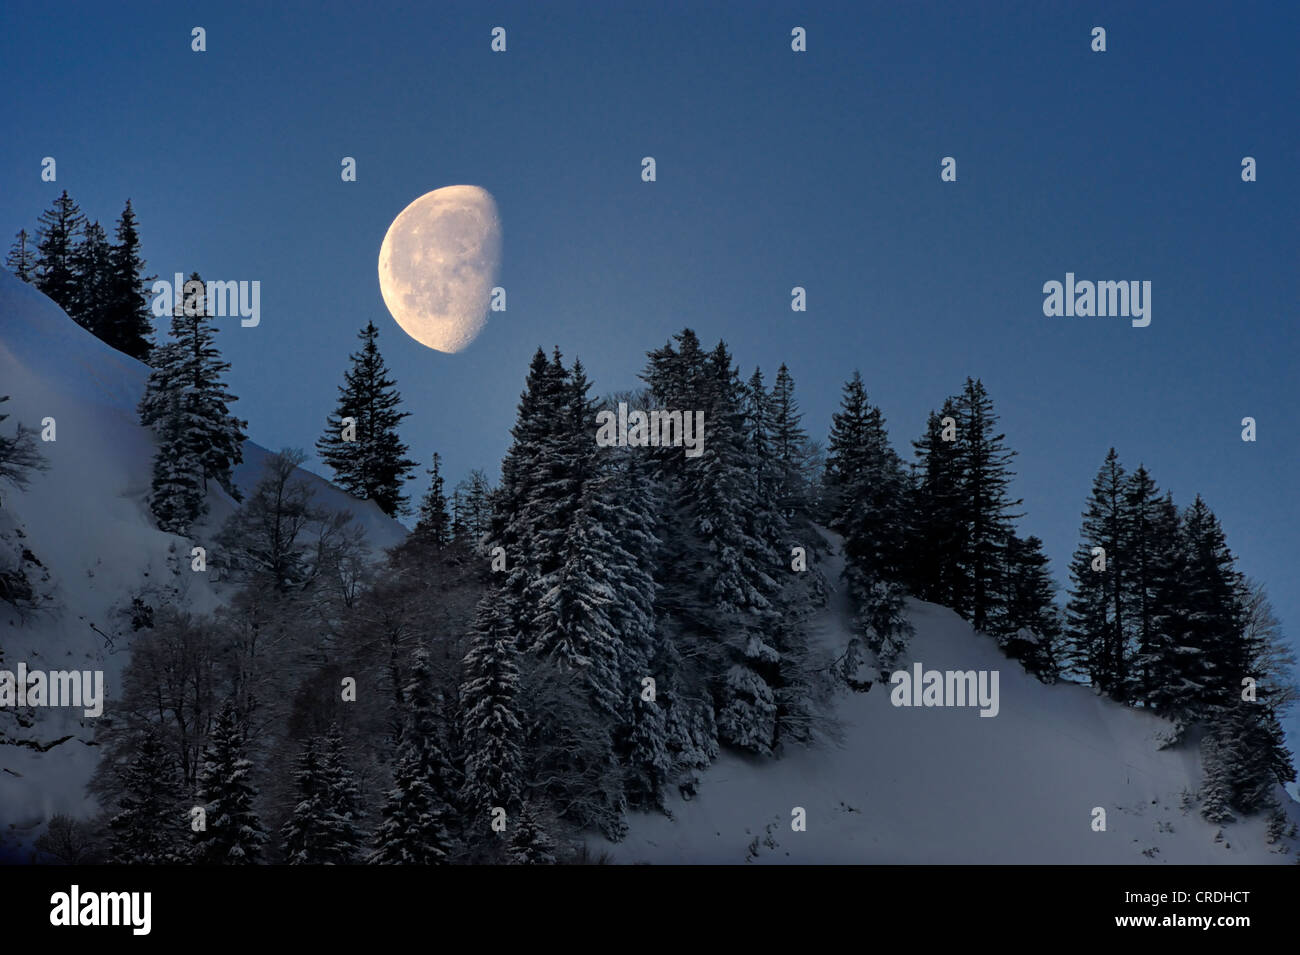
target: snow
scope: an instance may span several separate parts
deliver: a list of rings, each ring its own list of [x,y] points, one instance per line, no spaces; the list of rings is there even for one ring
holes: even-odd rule
[[[147,504],[154,444],[152,433],[138,424],[137,408],[148,374],[147,366],[108,347],[78,325],[44,295],[0,269],[0,394],[11,398],[0,410],[11,415],[0,427],[12,429],[17,422],[38,430],[44,417],[55,418],[56,441],[37,441],[50,469],[34,477],[27,492],[0,485],[0,535],[13,538],[17,527],[27,536],[21,540],[51,572],[52,606],[23,624],[7,605],[0,605],[0,643],[10,670],[22,659],[35,669],[104,669],[107,704],[110,709],[128,656],[130,630],[117,614],[144,585],[178,585],[189,608],[202,613],[214,609],[224,597],[203,575],[189,571],[189,547],[207,542],[237,504],[215,485],[208,492],[209,515],[189,540],[155,529]],[[17,728],[12,713],[0,713],[0,733],[45,744],[71,733],[73,738],[43,753],[26,746],[0,744],[0,852],[29,842],[35,829],[53,812],[86,813],[94,809],[84,790],[97,760],[93,719],[80,718],[80,709],[39,709],[34,727]],[[372,547],[390,547],[407,531],[371,502],[357,501],[316,475],[303,472],[316,491],[316,503],[351,512],[366,530]],[[241,489],[252,489],[270,451],[245,441],[243,462],[233,473]],[[92,627],[109,634],[122,630],[112,647]]]
[[[1265,844],[1263,818],[1224,827],[1224,841],[1215,842],[1217,828],[1180,809],[1181,794],[1199,786],[1199,761],[1193,748],[1158,750],[1165,723],[1071,685],[1043,686],[946,608],[913,601],[908,610],[917,631],[897,668],[921,661],[927,669],[1000,670],[1000,713],[983,719],[976,708],[895,708],[880,681],[865,694],[841,693],[836,703],[844,735],[839,744],[787,751],[779,761],[724,753],[703,775],[703,784],[690,802],[673,796],[672,816],[635,814],[623,843],[601,845],[621,862],[966,863],[1287,863],[1295,859]],[[146,502],[154,444],[135,416],[148,368],[100,343],[36,290],[0,270],[0,395],[11,395],[5,428],[56,418],[57,442],[39,444],[51,467],[24,492],[1,487],[0,536],[27,535],[23,541],[50,571],[54,606],[24,624],[0,607],[0,640],[8,667],[103,669],[110,709],[128,653],[130,632],[117,615],[143,583],[178,584],[192,610],[211,611],[223,597],[203,575],[188,572],[189,541],[154,529]],[[19,745],[0,745],[0,856],[30,842],[51,813],[93,811],[85,790],[97,758],[91,721],[77,709],[44,709],[26,731],[0,712],[0,732],[45,743],[73,734],[44,753]],[[359,502],[310,473],[319,503],[349,510],[366,527],[372,546],[392,546],[406,531],[368,502]],[[848,638],[851,613],[841,584],[815,627],[815,640],[839,652]],[[236,504],[213,488],[206,522],[195,531],[196,542],[207,540]],[[268,451],[248,441],[235,478],[246,489],[255,482]],[[795,806],[807,811],[807,832],[790,830]],[[1106,832],[1092,832],[1092,809],[1106,809]],[[826,569],[828,581],[838,581],[843,559],[835,555]],[[93,628],[121,634],[111,648]]]
[[[952,611],[932,604],[909,600],[908,614],[917,632],[895,668],[908,669],[918,660],[928,669],[1000,671],[1000,712],[996,718],[980,718],[978,707],[893,707],[887,677],[865,693],[841,692],[835,708],[844,733],[840,745],[787,750],[778,761],[725,753],[703,774],[698,793],[687,802],[674,794],[669,805],[672,815],[634,814],[625,841],[598,845],[620,862],[681,863],[827,863],[831,864],[1016,863],[1294,863],[1295,853],[1277,853],[1266,843],[1263,817],[1223,827],[1225,840],[1215,843],[1217,827],[1180,808],[1182,792],[1197,790],[1201,773],[1195,748],[1158,750],[1158,737],[1169,728],[1162,719],[1116,704],[1078,685],[1043,685]],[[852,617],[842,583],[816,626],[815,639],[833,649],[845,646]],[[1106,832],[1092,831],[1093,807],[1106,809]],[[806,809],[806,832],[792,831],[792,810]],[[838,581],[843,559],[837,553],[826,570],[828,580]]]

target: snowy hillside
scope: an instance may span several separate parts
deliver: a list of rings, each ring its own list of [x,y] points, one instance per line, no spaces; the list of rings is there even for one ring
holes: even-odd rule
[[[1044,686],[949,610],[913,601],[909,614],[917,631],[899,668],[999,671],[998,716],[984,719],[974,707],[894,707],[888,683],[876,682],[867,694],[842,692],[836,700],[841,743],[787,753],[775,761],[724,754],[706,773],[694,799],[673,798],[671,816],[634,814],[626,841],[601,846],[621,862],[964,863],[1290,863],[1297,855],[1266,844],[1263,818],[1223,827],[1223,837],[1182,799],[1201,785],[1196,747],[1157,749],[1164,722],[1071,685]],[[148,369],[97,341],[34,289],[0,271],[0,394],[12,396],[3,410],[32,429],[53,417],[58,440],[38,444],[50,467],[24,492],[0,487],[0,547],[10,554],[31,553],[23,568],[48,602],[27,620],[0,604],[0,643],[6,668],[103,669],[110,708],[131,647],[131,628],[124,614],[134,594],[177,587],[192,610],[210,611],[223,599],[206,576],[189,571],[189,547],[206,541],[236,505],[220,490],[209,492],[210,513],[191,541],[156,530],[146,503],[154,445],[151,434],[138,425],[136,410]],[[0,857],[31,840],[51,813],[89,813],[85,788],[97,759],[92,723],[77,709],[45,708],[24,726],[13,710],[0,711]],[[395,544],[406,532],[371,503],[359,503],[312,475],[318,502],[353,513],[377,548]],[[816,638],[837,653],[848,638],[849,607],[841,587],[817,623]],[[245,489],[256,483],[267,450],[248,442],[236,478]],[[843,559],[836,553],[825,569],[828,581],[838,581]],[[806,810],[806,832],[791,831],[793,808]],[[1105,809],[1106,831],[1092,831],[1094,807]]]
[[[108,347],[76,324],[50,300],[6,271],[0,271],[0,395],[9,395],[7,429],[17,422],[38,430],[46,417],[55,419],[55,442],[37,442],[50,467],[24,491],[0,487],[0,545],[16,553],[26,547],[41,565],[25,564],[28,577],[52,599],[24,624],[6,604],[0,610],[0,649],[10,670],[22,659],[32,669],[103,669],[109,707],[127,655],[131,630],[120,614],[142,587],[180,587],[191,609],[210,611],[219,600],[204,575],[190,572],[188,554],[193,543],[204,543],[236,505],[216,487],[209,492],[209,515],[190,541],[155,529],[146,501],[154,446],[152,434],[137,423],[136,409],[149,371],[146,366]],[[92,719],[81,719],[81,709],[38,709],[33,726],[17,726],[13,712],[0,713],[0,847],[28,840],[33,828],[52,813],[85,809],[84,787],[96,762]],[[365,528],[371,545],[385,548],[399,541],[406,531],[369,502],[358,502],[315,475],[308,475],[320,504],[351,512]],[[267,451],[248,441],[235,478],[242,489],[257,482]]]
[[[977,708],[894,707],[888,683],[875,683],[866,694],[841,693],[837,712],[845,734],[840,748],[794,749],[775,762],[724,754],[703,776],[703,786],[692,801],[673,800],[671,820],[659,815],[633,815],[630,835],[621,844],[601,844],[618,862],[683,863],[1084,863],[1294,863],[1295,845],[1285,855],[1266,843],[1263,817],[1223,827],[1223,841],[1195,809],[1181,810],[1182,794],[1200,787],[1200,764],[1194,748],[1158,750],[1156,738],[1167,726],[1162,720],[1109,701],[1078,685],[1042,685],[951,610],[912,600],[909,616],[917,631],[899,668],[1000,671],[1000,708],[997,717],[982,719]],[[831,648],[845,645],[850,615],[841,586],[821,622],[820,636]],[[806,832],[792,832],[792,809],[806,809]],[[1093,807],[1106,809],[1106,832],[1092,831]],[[825,573],[836,581],[843,558],[836,554]],[[1300,820],[1300,807],[1286,798],[1293,819]]]

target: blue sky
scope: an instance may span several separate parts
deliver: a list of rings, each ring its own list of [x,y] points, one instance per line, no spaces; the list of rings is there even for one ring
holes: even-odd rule
[[[439,450],[454,481],[475,466],[496,473],[530,353],[539,345],[582,358],[599,391],[631,387],[648,350],[689,324],[709,343],[726,338],[744,371],[790,365],[811,432],[824,437],[842,383],[857,367],[904,454],[932,409],[972,374],[988,386],[1017,459],[1024,531],[1043,537],[1062,583],[1089,484],[1111,444],[1130,468],[1141,462],[1184,505],[1199,491],[1220,516],[1243,571],[1266,582],[1285,625],[1300,632],[1300,512],[1295,503],[1297,180],[1296,4],[573,4],[41,4],[7,2],[1,11],[0,220],[6,243],[64,188],[109,228],[128,196],[135,203],[150,271],[262,282],[262,325],[248,330],[227,319],[219,337],[251,436],[262,445],[312,447],[333,404],[358,328],[371,318],[411,413],[403,434],[421,462]],[[503,223],[507,307],[462,354],[442,355],[415,344],[389,318],[379,293],[375,261],[387,225],[417,195],[456,182],[480,185],[495,195]],[[1120,318],[1045,318],[1041,286],[1070,270],[1082,279],[1152,281],[1152,324],[1139,330]],[[939,182],[940,157],[957,158],[958,182]],[[58,182],[40,182],[40,158],[57,158]],[[507,53],[489,51],[491,27],[507,28]],[[341,157],[357,157],[358,182],[340,181]],[[807,288],[808,312],[789,310],[792,286]],[[790,51],[791,27],[807,28],[808,52]],[[640,158],[657,158],[658,182],[641,182]],[[1241,182],[1240,160],[1257,157],[1258,182]],[[1240,420],[1256,417],[1260,440],[1242,443]],[[1108,52],[1091,52],[1090,30],[1106,27]],[[190,51],[190,29],[207,29],[207,52]]]

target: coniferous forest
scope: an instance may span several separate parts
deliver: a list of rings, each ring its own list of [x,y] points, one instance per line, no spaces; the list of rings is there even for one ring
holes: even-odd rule
[[[551,863],[600,861],[591,839],[622,840],[633,812],[661,813],[708,790],[705,771],[725,750],[777,762],[799,747],[833,747],[841,734],[832,703],[840,694],[888,693],[889,671],[909,665],[910,599],[949,608],[1041,683],[1072,683],[1167,720],[1163,746],[1196,749],[1204,767],[1195,810],[1214,824],[1262,814],[1275,840],[1287,833],[1277,785],[1297,779],[1280,720],[1295,698],[1291,655],[1263,587],[1243,575],[1210,501],[1175,499],[1141,463],[1141,448],[1108,451],[1081,506],[1076,554],[1068,567],[1052,568],[1016,494],[1016,450],[977,371],[935,401],[920,433],[892,432],[861,375],[846,381],[831,421],[806,421],[790,368],[741,370],[727,341],[707,342],[689,327],[647,348],[639,382],[593,382],[578,355],[538,347],[522,380],[508,452],[452,485],[439,455],[417,463],[401,435],[419,427],[382,355],[387,333],[366,322],[314,445],[337,488],[410,525],[402,543],[378,553],[351,514],[322,505],[300,469],[307,454],[289,447],[270,457],[251,487],[234,483],[246,436],[212,319],[200,308],[176,307],[167,328],[152,325],[137,220],[128,201],[110,238],[64,191],[31,234],[19,232],[6,265],[104,343],[150,366],[138,417],[156,441],[148,503],[156,527],[203,549],[223,604],[209,614],[191,610],[177,591],[136,595],[122,695],[97,725],[96,818],[55,817],[38,846],[48,859],[140,864],[330,864]],[[685,454],[681,442],[596,441],[601,416],[626,416],[626,407],[704,413],[699,454]],[[11,494],[42,480],[43,459],[28,427],[0,432],[0,477]],[[851,637],[831,652],[809,634],[834,591],[848,594],[854,616]],[[33,580],[13,569],[0,573],[0,597],[14,609],[34,603]],[[217,488],[238,505],[212,532],[197,536]],[[843,555],[843,575],[827,572],[831,555]]]

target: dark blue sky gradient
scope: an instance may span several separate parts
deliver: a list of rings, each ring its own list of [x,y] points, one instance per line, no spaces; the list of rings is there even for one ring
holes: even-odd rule
[[[842,382],[858,367],[905,455],[931,409],[972,375],[984,379],[1016,451],[1024,531],[1044,538],[1062,584],[1086,493],[1109,445],[1186,504],[1200,491],[1221,518],[1244,571],[1266,582],[1286,625],[1300,631],[1300,519],[1295,502],[1297,187],[1297,4],[675,4],[192,4],[6,4],[0,14],[0,223],[6,243],[64,188],[110,229],[127,196],[136,204],[150,271],[262,281],[262,326],[247,330],[228,318],[219,337],[251,436],[262,445],[312,447],[331,408],[358,328],[372,318],[411,413],[403,433],[421,462],[440,450],[453,481],[478,465],[496,474],[529,356],[539,344],[583,359],[600,392],[634,386],[647,350],[689,324],[709,343],[725,337],[745,372],[790,364],[811,433],[824,437]],[[465,352],[451,357],[417,346],[389,318],[377,289],[376,256],[388,223],[414,197],[455,182],[481,185],[496,196],[505,229],[503,277],[510,305]],[[1041,285],[1072,270],[1079,278],[1152,281],[1152,324],[1139,330],[1122,319],[1043,317]],[[957,157],[959,182],[940,183],[939,159]],[[340,182],[340,157],[357,157],[359,182]],[[790,312],[791,286],[808,288],[808,313]],[[507,27],[508,53],[489,52],[491,27]],[[1242,156],[1258,158],[1259,182],[1240,182]],[[808,53],[790,52],[792,26],[808,28]],[[1092,26],[1108,29],[1108,53],[1090,52]],[[57,157],[58,183],[38,179],[44,155]],[[643,155],[658,159],[658,182],[639,180]],[[1259,442],[1240,441],[1240,419],[1257,418]],[[207,53],[190,52],[193,25],[207,28]]]

